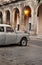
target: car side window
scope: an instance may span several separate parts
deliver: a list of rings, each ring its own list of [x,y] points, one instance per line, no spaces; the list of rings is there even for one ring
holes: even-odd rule
[[[13,32],[13,29],[10,27],[6,27],[6,32]]]
[[[4,32],[4,27],[0,27],[0,32]]]

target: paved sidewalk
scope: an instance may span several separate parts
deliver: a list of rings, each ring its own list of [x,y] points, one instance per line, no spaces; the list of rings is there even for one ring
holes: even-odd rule
[[[42,40],[42,35],[31,35],[29,36],[30,40]]]

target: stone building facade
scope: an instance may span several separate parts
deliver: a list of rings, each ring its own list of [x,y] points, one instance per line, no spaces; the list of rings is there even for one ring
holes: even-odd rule
[[[30,34],[42,34],[42,0],[40,0],[39,4],[37,1],[38,0],[18,0],[20,1],[14,0],[9,0],[11,1],[8,0],[8,2],[2,2],[0,5],[0,24],[8,24],[12,26],[14,30],[28,31]],[[29,13],[26,15],[25,15],[24,11],[27,10],[28,10]]]

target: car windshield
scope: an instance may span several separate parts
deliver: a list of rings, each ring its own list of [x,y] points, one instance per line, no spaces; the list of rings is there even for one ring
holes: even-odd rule
[[[14,30],[10,27],[6,27],[6,32],[14,32]]]

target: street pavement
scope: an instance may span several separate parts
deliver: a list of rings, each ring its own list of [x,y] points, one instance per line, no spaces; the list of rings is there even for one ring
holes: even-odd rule
[[[42,65],[42,40],[30,40],[29,42],[28,40],[28,45],[23,47],[23,46],[16,45],[10,46],[5,46],[7,47],[3,46],[5,47],[0,47],[0,65]]]

